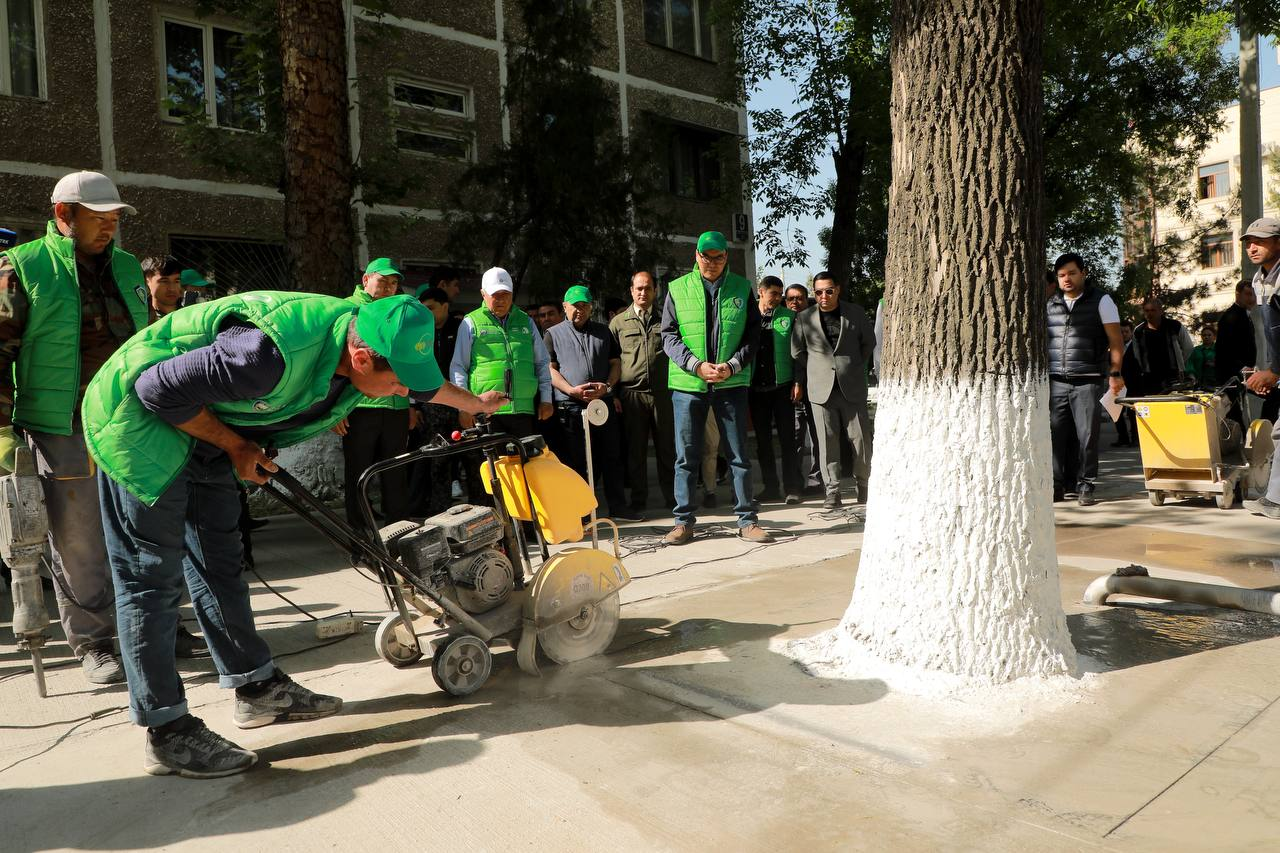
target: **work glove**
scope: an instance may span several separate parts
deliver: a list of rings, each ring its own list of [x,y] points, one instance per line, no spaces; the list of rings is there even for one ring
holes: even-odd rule
[[[13,471],[15,450],[23,442],[16,434],[12,426],[0,427],[0,473],[7,474]]]

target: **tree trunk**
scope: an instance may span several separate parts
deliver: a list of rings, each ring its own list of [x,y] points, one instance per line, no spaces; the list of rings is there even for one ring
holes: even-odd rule
[[[354,233],[351,208],[354,188],[354,174],[349,137],[345,18],[342,0],[279,0],[278,11],[283,71],[283,104],[285,119],[284,189],[286,254],[293,288],[345,296],[354,281]]]
[[[1052,512],[1043,276],[1041,48],[1044,0],[895,0],[892,39],[892,128],[894,143],[887,268],[886,325],[870,502],[854,596],[841,625],[803,654],[854,670],[870,661],[900,665],[925,680],[940,672],[982,685],[1071,672],[1076,661],[1061,606]]]
[[[836,279],[847,291],[850,284],[851,272],[857,240],[857,210],[860,198],[867,146],[866,139],[850,127],[844,144],[835,159],[836,182],[827,263],[827,269],[835,275]],[[852,116],[852,102],[849,110]]]

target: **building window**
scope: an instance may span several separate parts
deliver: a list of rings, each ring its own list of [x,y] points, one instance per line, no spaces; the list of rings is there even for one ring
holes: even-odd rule
[[[398,149],[412,153],[453,160],[470,161],[472,145],[469,137],[421,128],[396,127],[394,132]]]
[[[255,290],[292,290],[283,246],[275,243],[227,238],[174,235],[170,237],[169,252],[186,267],[197,269],[213,287],[216,296]]]
[[[713,29],[710,22],[711,0],[644,0],[645,37],[648,42],[713,61],[715,57]]]
[[[195,22],[164,19],[162,23],[166,88],[164,107],[168,118],[180,120],[203,114],[211,124],[221,127],[253,131],[261,130],[263,122],[260,79],[245,55],[245,33]]]
[[[1230,190],[1230,179],[1228,163],[1224,162],[1200,167],[1198,171],[1200,199],[1212,199],[1226,196]]]
[[[670,192],[679,197],[701,200],[710,200],[718,197],[721,174],[719,146],[721,134],[682,127],[672,129],[669,145],[668,174]]]
[[[1232,266],[1235,262],[1234,251],[1235,242],[1230,232],[1205,236],[1201,242],[1201,267],[1206,268],[1211,268]]]
[[[444,115],[466,118],[470,116],[470,99],[468,90],[432,82],[419,82],[393,78],[391,82],[393,100],[397,105]]]
[[[42,3],[38,0],[0,0],[0,62],[0,94],[36,98],[44,97],[43,82]]]

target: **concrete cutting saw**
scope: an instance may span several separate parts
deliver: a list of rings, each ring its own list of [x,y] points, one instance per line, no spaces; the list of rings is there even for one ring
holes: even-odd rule
[[[350,556],[356,568],[371,570],[383,589],[391,612],[376,629],[374,640],[378,655],[393,666],[408,667],[430,654],[433,679],[441,689],[454,696],[467,696],[482,687],[491,672],[491,647],[501,642],[517,649],[517,663],[527,674],[538,675],[537,648],[554,663],[570,663],[605,651],[615,635],[619,620],[619,592],[631,579],[620,557],[617,525],[594,516],[596,502],[591,484],[557,459],[539,436],[518,437],[494,431],[488,419],[477,415],[475,427],[435,438],[427,445],[370,466],[359,478],[357,499],[365,524],[362,530],[347,523],[284,470],[273,473],[264,489]],[[462,504],[425,519],[400,521],[377,529],[368,495],[370,481],[384,471],[423,460],[439,460],[474,452],[483,455],[482,480],[494,506]],[[583,541],[589,530],[593,547],[571,547],[551,556],[548,545]],[[597,529],[612,527],[612,552],[599,549]],[[537,566],[529,557],[530,549],[540,556]],[[526,527],[536,540],[527,540]]]

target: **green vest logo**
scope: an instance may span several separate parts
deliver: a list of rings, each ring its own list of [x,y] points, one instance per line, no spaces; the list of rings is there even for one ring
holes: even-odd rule
[[[265,400],[260,399],[253,402],[253,407],[256,411],[263,412],[271,410],[272,408],[271,404]]]
[[[744,302],[742,298],[738,297],[733,297],[732,302],[735,309],[742,309],[744,306]]]
[[[776,322],[775,327],[781,332],[785,333],[790,330],[792,321],[790,317],[780,317]]]

